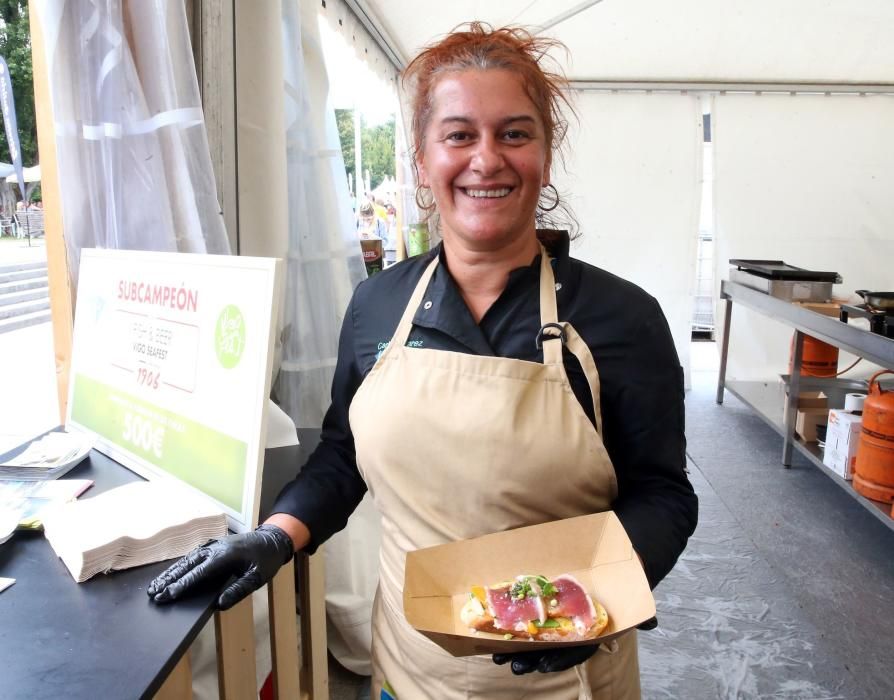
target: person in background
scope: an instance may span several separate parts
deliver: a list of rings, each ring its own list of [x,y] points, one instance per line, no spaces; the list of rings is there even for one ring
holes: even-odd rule
[[[378,197],[373,197],[372,201],[375,213],[377,218],[384,222],[386,221],[387,209],[384,202]]]
[[[361,203],[359,210],[358,223],[358,234],[360,238],[377,238],[384,239],[387,234],[383,221],[376,216],[374,206],[368,199]]]
[[[368,488],[384,520],[379,587],[373,618],[373,697],[504,700],[640,697],[636,631],[632,630],[608,644],[456,659],[410,627],[402,612],[402,584],[407,551],[572,516],[613,510],[626,528],[652,588],[671,570],[697,524],[697,499],[686,474],[682,372],[667,324],[656,300],[631,283],[570,256],[568,232],[540,230],[552,221],[573,227],[550,180],[565,135],[563,79],[547,62],[553,43],[518,28],[495,29],[474,22],[422,51],[403,75],[412,98],[418,204],[438,216],[442,243],[430,252],[397,264],[357,286],[344,320],[330,406],[319,445],[295,481],[282,490],[271,516],[256,531],[224,538],[193,551],[150,584],[148,594],[157,604],[179,599],[197,585],[235,576],[220,596],[219,605],[227,608],[264,583],[298,550],[311,553],[341,527]]]
[[[397,231],[396,210],[393,204],[387,202],[386,207],[385,229],[386,233],[384,248],[385,254],[385,265],[389,266],[396,261],[397,249]]]

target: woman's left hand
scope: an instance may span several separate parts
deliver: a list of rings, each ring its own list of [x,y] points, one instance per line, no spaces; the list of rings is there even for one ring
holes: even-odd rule
[[[509,663],[513,674],[522,675],[536,671],[546,673],[564,671],[584,662],[596,653],[600,644],[595,644],[552,650],[545,649],[515,653],[493,654],[493,663],[500,665]]]

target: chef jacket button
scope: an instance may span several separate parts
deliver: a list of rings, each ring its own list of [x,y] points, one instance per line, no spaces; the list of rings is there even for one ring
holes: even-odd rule
[[[558,291],[562,289],[562,284],[560,283],[556,283],[555,286],[555,290]]]
[[[423,308],[427,310],[431,308],[432,306],[432,302],[430,301],[426,301],[423,306]]]

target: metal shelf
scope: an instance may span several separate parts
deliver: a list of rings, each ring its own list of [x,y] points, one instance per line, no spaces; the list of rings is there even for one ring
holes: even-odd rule
[[[854,380],[809,378],[800,375],[804,335],[809,335],[887,368],[894,368],[894,340],[842,322],[836,318],[825,316],[791,302],[774,297],[732,281],[722,281],[720,297],[726,300],[725,319],[721,348],[720,367],[716,403],[722,403],[725,388],[749,407],[783,438],[782,464],[788,466],[791,462],[792,449],[796,449],[866,509],[894,531],[894,522],[890,506],[865,498],[854,490],[850,482],[843,479],[822,464],[822,450],[815,443],[806,443],[794,434],[797,398],[803,388],[822,389],[828,393],[854,389]],[[765,315],[796,330],[790,375],[783,375],[783,383],[725,381],[732,310],[734,302]]]
[[[894,368],[894,340],[842,322],[838,319],[822,315],[793,303],[773,297],[735,282],[723,281],[721,285],[721,298],[743,305],[813,337],[838,347],[883,367]]]
[[[757,414],[763,421],[780,435],[785,437],[786,427],[783,421],[783,407],[785,399],[785,392],[783,384],[755,381],[728,381],[724,387]],[[894,531],[894,520],[891,516],[890,506],[867,499],[853,489],[851,482],[842,478],[824,465],[822,449],[815,443],[807,443],[797,437],[793,437],[792,444],[795,448],[854,499]]]

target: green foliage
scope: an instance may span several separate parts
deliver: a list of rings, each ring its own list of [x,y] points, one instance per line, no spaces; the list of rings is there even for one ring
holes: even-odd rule
[[[9,68],[16,110],[23,165],[28,166],[35,164],[38,160],[37,138],[36,127],[28,3],[15,0],[0,0],[0,53],[5,59]],[[6,138],[5,129],[0,129],[0,160],[12,162]]]
[[[347,172],[353,173],[355,168],[354,159],[354,135],[353,110],[349,110],[335,109],[337,127],[346,171]]]
[[[395,120],[392,116],[387,122],[373,127],[367,127],[361,118],[361,133],[362,167],[370,172],[370,186],[374,189],[383,181],[386,175],[395,177]],[[353,110],[340,110],[336,109],[336,120],[346,172],[351,173],[355,172]]]
[[[395,121],[393,116],[386,122],[375,127],[361,129],[361,142],[364,169],[370,171],[370,185],[373,190],[383,181],[386,175],[395,177]]]

